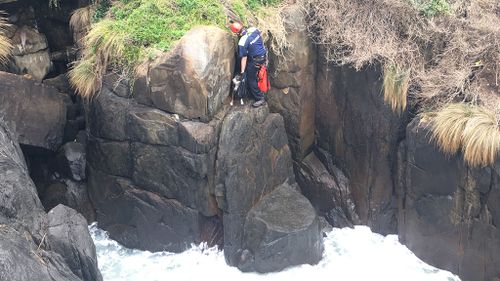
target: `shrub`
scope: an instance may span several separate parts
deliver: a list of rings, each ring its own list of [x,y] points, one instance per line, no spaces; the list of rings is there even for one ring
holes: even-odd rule
[[[495,114],[481,107],[461,103],[448,105],[433,113],[431,119],[431,127],[432,135],[431,139],[435,141],[440,149],[447,155],[451,155],[456,153],[461,149],[463,153],[464,160],[472,167],[482,167],[494,164],[496,159],[500,152],[500,125],[496,119]]]

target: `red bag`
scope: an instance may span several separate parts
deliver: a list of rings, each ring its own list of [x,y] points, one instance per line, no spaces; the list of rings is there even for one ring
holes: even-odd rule
[[[269,91],[270,87],[270,83],[268,78],[268,74],[267,67],[264,65],[262,65],[259,70],[257,76],[258,86],[261,92],[266,93]]]

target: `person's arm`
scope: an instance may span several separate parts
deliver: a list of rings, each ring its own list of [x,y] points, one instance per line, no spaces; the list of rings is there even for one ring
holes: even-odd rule
[[[247,60],[247,56],[245,56],[241,58],[241,73],[244,73],[246,68]]]

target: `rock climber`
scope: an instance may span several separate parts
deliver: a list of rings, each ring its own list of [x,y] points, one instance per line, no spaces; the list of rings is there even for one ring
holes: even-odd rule
[[[256,100],[251,106],[258,107],[265,103],[265,94],[258,88],[257,75],[259,70],[262,65],[266,64],[267,56],[267,51],[262,40],[261,33],[257,28],[253,27],[246,28],[239,22],[231,22],[230,27],[231,31],[241,37],[240,38],[238,44],[238,56],[241,62],[241,74],[237,75],[236,79],[246,79],[247,81],[248,89],[252,97]]]

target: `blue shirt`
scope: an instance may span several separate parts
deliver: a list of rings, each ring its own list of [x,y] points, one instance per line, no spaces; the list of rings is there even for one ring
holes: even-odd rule
[[[263,42],[260,31],[254,27],[249,27],[246,32],[240,39],[238,45],[239,51],[238,53],[240,58],[247,56],[251,58],[257,56],[262,56],[266,54],[266,49]]]

